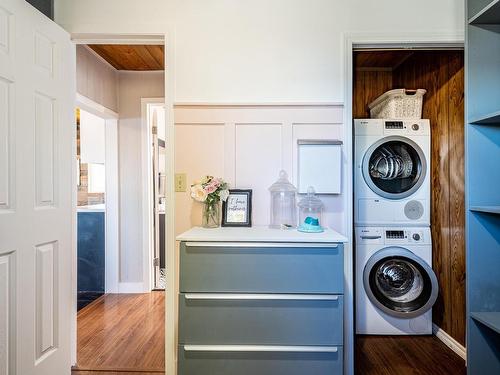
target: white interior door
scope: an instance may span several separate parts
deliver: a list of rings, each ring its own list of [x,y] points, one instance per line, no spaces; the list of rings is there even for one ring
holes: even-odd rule
[[[74,108],[75,86],[75,52],[68,33],[37,11],[23,0],[1,0],[0,5],[0,375],[57,375],[70,373],[70,343],[72,307],[71,273],[74,219],[72,214],[74,198],[72,191],[75,131]]]

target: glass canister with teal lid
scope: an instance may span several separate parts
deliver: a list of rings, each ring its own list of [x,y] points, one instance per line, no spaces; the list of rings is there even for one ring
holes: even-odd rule
[[[297,208],[296,203],[296,195],[297,189],[288,179],[288,175],[284,170],[280,170],[279,179],[272,185],[269,188],[271,199],[270,228],[281,229],[289,229],[296,228],[297,224],[297,217],[296,212]]]
[[[299,225],[298,230],[302,232],[317,233],[323,232],[325,230],[322,226],[322,216],[324,205],[322,201],[315,195],[315,191],[314,187],[310,186],[305,197],[301,199],[298,205],[299,207]]]

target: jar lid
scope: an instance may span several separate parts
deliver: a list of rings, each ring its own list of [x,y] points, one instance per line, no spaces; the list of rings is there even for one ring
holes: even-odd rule
[[[298,204],[300,208],[321,208],[325,205],[323,203],[320,199],[315,196],[315,191],[314,187],[310,186],[307,191],[307,195],[303,198],[302,198]]]
[[[295,186],[291,183],[289,182],[288,178],[288,174],[283,170],[281,170],[279,175],[279,179],[273,184],[269,187],[269,191],[274,192],[296,192],[297,190]]]

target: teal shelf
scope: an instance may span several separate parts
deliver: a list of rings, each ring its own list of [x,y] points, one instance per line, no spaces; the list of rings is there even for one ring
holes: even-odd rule
[[[470,18],[468,22],[473,25],[490,24],[500,24],[500,0],[493,0],[487,5],[478,12],[472,17]]]
[[[500,312],[471,312],[470,315],[473,319],[481,323],[497,333],[500,334]]]
[[[500,206],[470,206],[469,208],[471,211],[478,212],[493,214],[500,214]]]
[[[497,111],[478,118],[474,119],[470,122],[470,124],[479,125],[481,125],[500,126],[500,111]]]

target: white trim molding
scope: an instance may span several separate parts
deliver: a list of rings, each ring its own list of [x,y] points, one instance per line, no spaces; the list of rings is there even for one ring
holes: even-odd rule
[[[433,324],[433,334],[448,347],[452,350],[458,355],[465,360],[466,360],[466,348],[457,341],[446,332],[439,327],[435,324]]]
[[[118,285],[118,293],[145,293],[144,289],[144,285],[143,282],[120,282]]]

